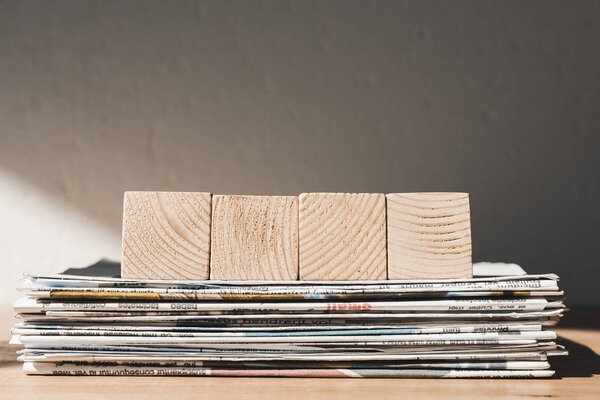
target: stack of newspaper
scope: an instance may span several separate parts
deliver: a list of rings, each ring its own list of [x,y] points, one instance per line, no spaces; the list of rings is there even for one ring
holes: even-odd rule
[[[24,278],[21,289],[27,294],[14,305],[19,319],[13,330],[13,342],[25,345],[19,357],[27,374],[60,375],[140,375],[338,377],[547,377],[553,374],[548,361],[551,356],[566,355],[566,351],[555,343],[556,334],[548,329],[556,324],[564,309],[556,275],[525,275],[520,268],[503,277],[493,264],[475,264],[475,278],[413,281],[246,282],[204,281],[156,281],[61,275],[29,275]]]

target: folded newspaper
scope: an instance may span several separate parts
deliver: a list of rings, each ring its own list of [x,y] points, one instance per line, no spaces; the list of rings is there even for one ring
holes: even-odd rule
[[[556,334],[551,330],[565,310],[557,275],[528,275],[515,264],[474,264],[474,278],[412,281],[159,281],[67,275],[26,275],[20,288],[26,295],[14,304],[18,320],[13,329],[12,343],[24,345],[19,357],[27,374],[55,375],[216,376],[332,377],[430,377],[443,378],[548,377],[554,374],[548,361],[550,357],[567,355],[567,351],[555,342]]]

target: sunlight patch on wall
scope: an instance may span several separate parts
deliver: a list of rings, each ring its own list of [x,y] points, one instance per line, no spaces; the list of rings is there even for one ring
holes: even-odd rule
[[[120,260],[120,235],[95,221],[70,205],[68,199],[60,199],[52,198],[8,173],[0,170],[0,221],[2,225],[0,232],[0,271],[2,275],[0,282],[0,304],[4,305],[11,304],[18,296],[15,288],[17,280],[26,272],[54,273],[61,272],[70,267],[82,267],[93,263],[102,258]]]

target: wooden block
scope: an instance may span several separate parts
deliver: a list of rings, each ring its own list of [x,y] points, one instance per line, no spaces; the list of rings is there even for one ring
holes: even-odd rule
[[[472,278],[471,239],[469,197],[468,193],[396,193],[387,195],[387,231],[388,279],[459,278]]]
[[[210,193],[162,192],[125,192],[123,222],[121,275],[125,278],[156,279],[190,279],[203,280],[209,278],[209,268],[211,197]]]
[[[385,214],[385,196],[381,194],[315,193],[302,193],[299,198],[299,236],[300,280],[375,280],[386,279],[386,237]]]
[[[298,276],[298,198],[294,196],[253,196],[217,195],[213,197],[212,211],[211,258],[210,278],[220,280],[296,280]]]

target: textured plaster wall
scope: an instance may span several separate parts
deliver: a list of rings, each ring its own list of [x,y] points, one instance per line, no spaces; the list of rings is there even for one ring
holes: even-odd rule
[[[466,191],[471,193],[475,260],[518,262],[531,272],[559,272],[572,305],[600,305],[598,247],[600,156],[600,1],[238,1],[0,1],[0,272],[0,302],[14,299],[14,280],[24,271],[59,272],[67,267],[86,265],[102,257],[119,258],[122,192],[126,190],[183,190],[219,193],[296,194],[303,191],[394,192],[409,191]]]

